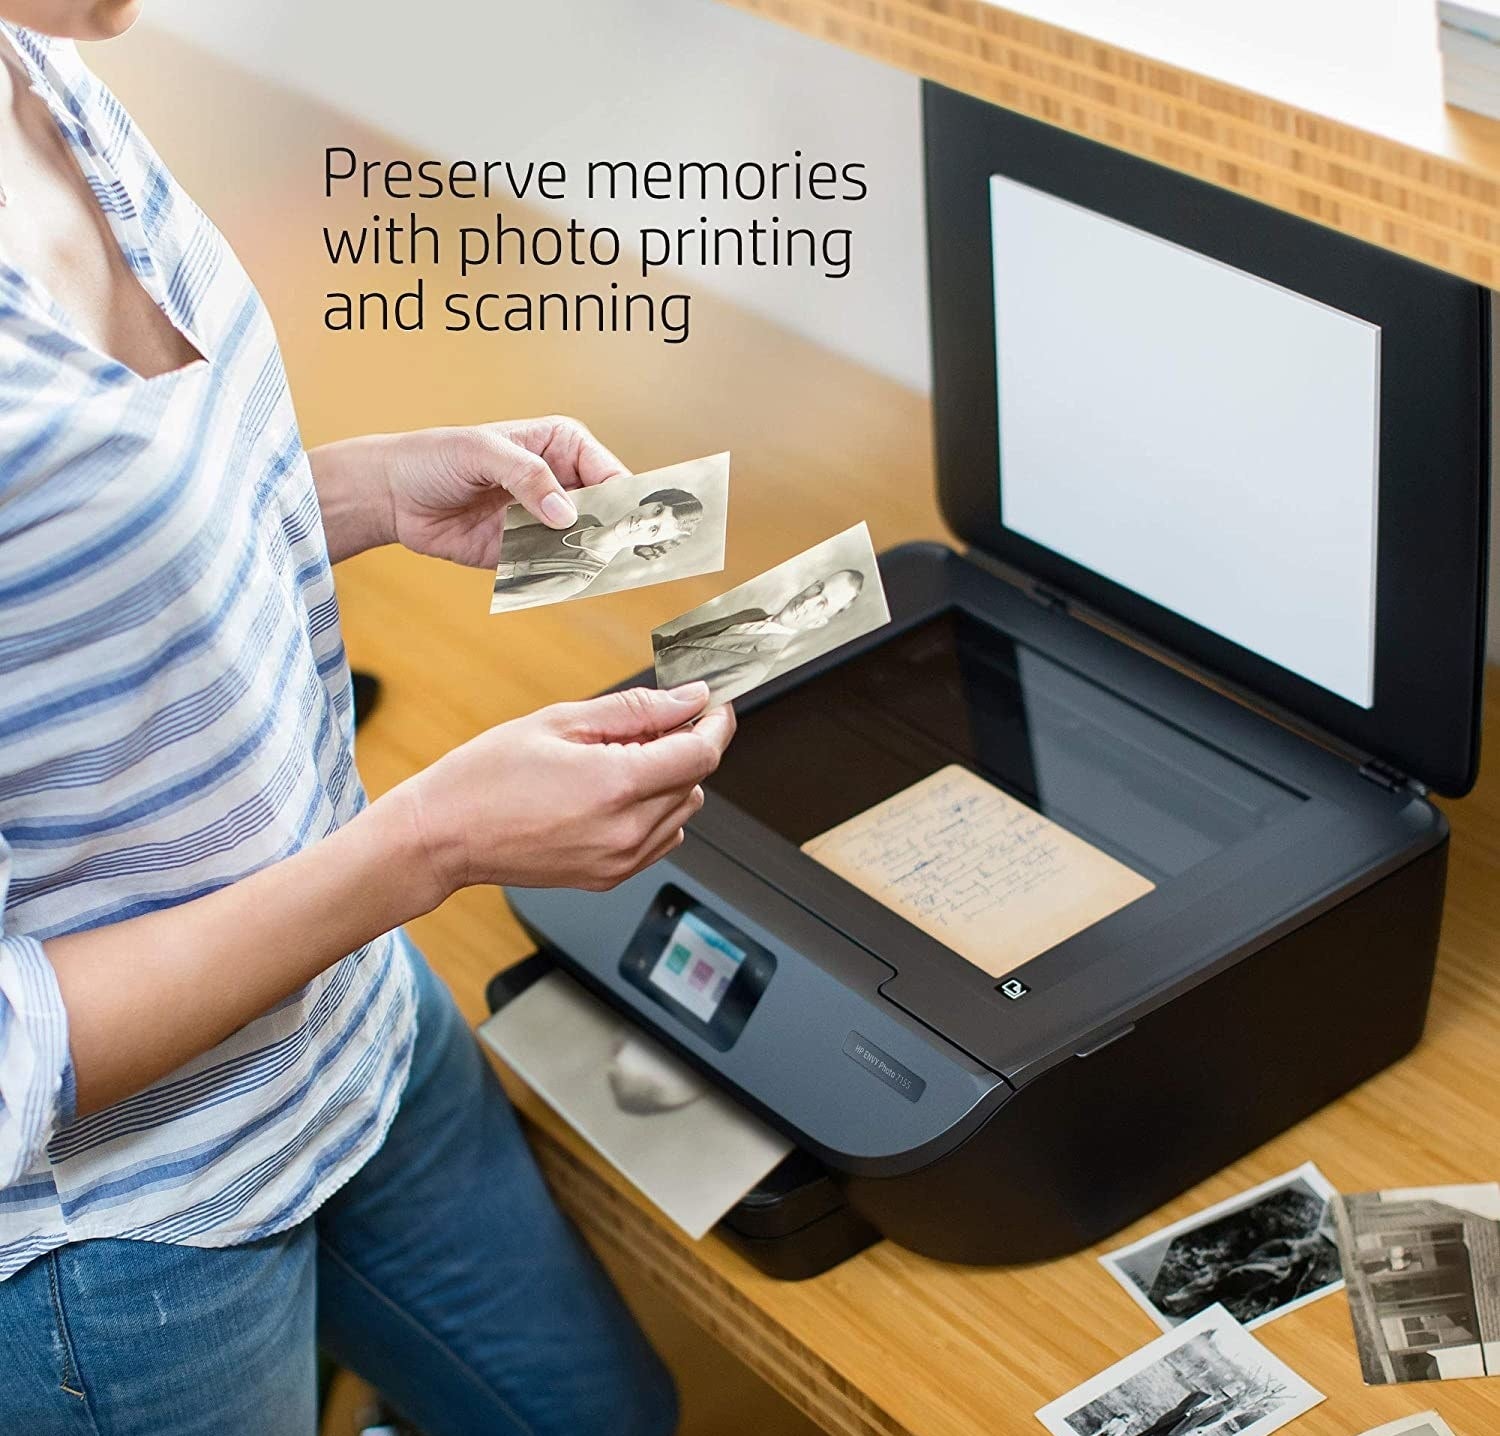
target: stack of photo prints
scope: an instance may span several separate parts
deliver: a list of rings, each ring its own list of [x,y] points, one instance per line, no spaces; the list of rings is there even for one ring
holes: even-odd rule
[[[1053,1436],[1269,1436],[1325,1398],[1251,1335],[1256,1328],[1341,1289],[1345,1291],[1363,1380],[1371,1385],[1500,1375],[1500,1184],[1396,1189],[1342,1197],[1310,1163],[1100,1258],[1101,1262],[1163,1334],[1035,1414]],[[597,1054],[551,1040],[558,1022],[577,1032],[579,1004],[592,1002],[558,977],[534,997],[558,1008],[542,1023],[497,1013],[482,1034],[555,1105],[570,1111],[586,1137],[694,1237],[701,1236],[734,1201],[785,1154],[788,1145],[602,1009],[586,1023]],[[549,529],[513,505],[507,517],[490,610],[500,613],[720,571],[725,567],[729,454],[721,454],[574,491],[578,520],[566,530]],[[890,621],[869,532],[862,522],[655,629],[651,635],[659,687],[705,680],[712,705],[729,701]],[[1394,1419],[1364,1436],[1463,1436],[1430,1411]],[[705,1169],[692,1155],[721,1144],[711,1181],[681,1177]],[[556,1071],[559,1050],[577,1056],[567,1071]]]
[[[514,504],[508,512],[489,609],[495,614],[721,571],[725,565],[729,464],[727,452],[634,476],[621,476],[572,493],[579,516],[567,530],[549,529]],[[657,682],[663,689],[698,680],[710,685],[709,707],[734,700],[771,679],[888,623],[889,614],[869,532],[862,522],[656,629],[652,634]]]
[[[1101,1263],[1164,1334],[1036,1414],[1055,1436],[1266,1436],[1321,1402],[1324,1397],[1250,1335],[1252,1330],[1337,1290],[1345,1290],[1363,1377],[1368,1385],[1490,1375],[1500,1352],[1500,1184],[1403,1189],[1341,1196],[1311,1162],[1100,1258]],[[1364,1436],[1458,1436],[1436,1412],[1428,1411],[1384,1423]]]

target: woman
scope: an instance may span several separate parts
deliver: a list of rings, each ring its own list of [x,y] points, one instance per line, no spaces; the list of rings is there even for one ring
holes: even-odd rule
[[[585,591],[614,560],[627,551],[646,561],[655,561],[673,550],[694,532],[702,518],[703,507],[697,496],[676,488],[654,491],[609,526],[589,514],[580,514],[574,524],[560,534],[544,524],[528,524],[509,529],[504,538],[494,589],[497,598],[512,594],[528,602],[572,598]]]
[[[674,847],[734,726],[727,709],[703,715],[704,690],[626,693],[551,708],[487,731],[369,805],[352,766],[349,686],[329,563],[387,541],[473,566],[492,566],[509,502],[562,529],[577,518],[566,492],[624,471],[577,422],[551,419],[366,438],[303,452],[266,312],[233,256],[66,40],[116,34],[134,20],[136,0],[0,0],[0,1206],[0,1431],[311,1434],[316,1426],[314,1338],[377,1383],[426,1433],[666,1433],[674,1423],[672,1385],[598,1268],[548,1199],[503,1096],[448,997],[399,928],[468,883],[608,887]]]

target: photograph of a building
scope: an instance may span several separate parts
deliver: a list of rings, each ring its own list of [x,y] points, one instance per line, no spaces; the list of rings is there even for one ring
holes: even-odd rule
[[[1386,1191],[1348,1196],[1335,1205],[1350,1310],[1365,1380],[1371,1384],[1500,1375],[1500,1186],[1490,1184]]]

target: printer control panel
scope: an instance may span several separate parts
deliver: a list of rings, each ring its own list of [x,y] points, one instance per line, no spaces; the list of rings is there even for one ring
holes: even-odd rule
[[[771,953],[705,904],[689,896],[671,884],[660,890],[623,954],[621,976],[720,1051],[730,1049],[775,973],[776,962]]]
[[[513,889],[506,895],[530,932],[590,985],[598,987],[643,1028],[721,1079],[725,1088],[816,1156],[844,1171],[930,1153],[933,1143],[956,1142],[1011,1090],[1001,1076],[981,1067],[884,997],[879,989],[895,970],[697,836],[691,828],[680,850],[603,894],[557,889]]]

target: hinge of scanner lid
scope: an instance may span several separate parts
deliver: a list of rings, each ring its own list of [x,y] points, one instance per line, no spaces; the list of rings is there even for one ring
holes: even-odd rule
[[[1033,599],[1049,610],[1066,613],[1069,608],[1068,602],[1065,597],[1043,584],[1033,581],[1029,584],[1029,593]]]
[[[1377,759],[1366,759],[1359,767],[1359,774],[1389,791],[1411,791],[1425,796],[1425,786],[1412,780],[1392,766]]]

